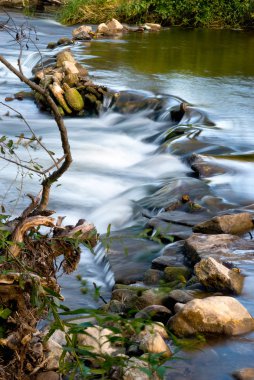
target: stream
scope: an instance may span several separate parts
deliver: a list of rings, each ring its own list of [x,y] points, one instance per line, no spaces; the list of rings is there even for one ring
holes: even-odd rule
[[[137,201],[154,193],[171,179],[194,176],[185,159],[193,152],[223,158],[229,168],[226,173],[205,179],[215,202],[220,203],[222,208],[245,206],[254,203],[253,187],[254,135],[253,129],[254,111],[253,81],[254,77],[254,33],[235,30],[197,30],[172,28],[158,33],[131,33],[113,38],[77,43],[70,48],[78,61],[85,65],[93,81],[117,91],[124,91],[134,100],[155,98],[162,100],[163,106],[159,115],[154,119],[151,109],[135,109],[135,112],[120,113],[105,104],[105,111],[97,118],[65,118],[74,160],[70,169],[53,188],[49,208],[66,217],[65,224],[76,223],[78,219],[84,218],[94,223],[100,233],[105,234],[110,224],[112,232],[138,226]],[[181,352],[178,356],[186,358],[175,362],[176,369],[167,371],[166,379],[215,380],[230,380],[232,371],[242,367],[254,366],[254,332],[248,335],[224,339],[209,340],[201,350]],[[111,288],[114,283],[114,276],[105,257],[104,249],[99,245],[96,256],[84,248],[78,270],[73,276],[60,278],[66,302],[70,307],[96,307],[97,303],[90,291],[85,295],[80,292],[80,284],[75,277],[78,272],[87,282],[87,287],[93,290],[93,282],[102,289],[104,297],[109,297]],[[19,214],[29,202],[26,193],[36,194],[39,190],[38,176],[29,177],[11,165],[1,161],[0,170],[0,199],[9,214]],[[28,22],[35,26],[39,40],[22,54],[23,70],[26,75],[31,76],[31,70],[40,58],[40,53],[49,58],[64,47],[59,47],[53,51],[45,49],[49,41],[55,41],[64,36],[70,37],[73,27],[65,27],[46,14],[30,18]],[[20,112],[48,148],[60,158],[61,150],[57,129],[50,115],[41,113],[30,99],[15,100],[7,104]],[[160,137],[170,127],[168,117],[170,110],[181,103],[182,99],[191,105],[191,114],[186,113],[181,123],[190,127],[190,133],[184,134],[162,145]],[[24,123],[14,111],[0,104],[0,134],[14,139],[21,133],[27,134]],[[0,102],[27,87],[0,64]],[[253,275],[254,266],[245,262],[240,266],[246,276],[244,290],[238,300],[254,315]],[[17,45],[6,32],[0,31],[0,53],[15,66],[18,55]],[[47,166],[49,160],[43,151],[35,150],[33,154],[39,162]],[[12,16],[16,23],[24,22],[24,15],[12,12]],[[0,12],[0,22],[6,19],[6,15]],[[152,258],[147,255],[148,268]],[[134,269],[136,263],[129,262]]]

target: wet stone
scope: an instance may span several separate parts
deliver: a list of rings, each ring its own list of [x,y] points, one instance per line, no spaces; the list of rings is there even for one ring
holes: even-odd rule
[[[210,188],[202,181],[194,178],[188,177],[181,177],[183,178],[173,179],[169,180],[167,184],[163,187],[150,196],[144,198],[139,201],[140,206],[150,209],[154,209],[169,208],[171,205],[175,207],[175,204],[179,202],[183,194],[188,194],[190,199],[194,202],[198,202],[204,196],[211,194]]]
[[[234,235],[226,234],[211,235],[201,234],[194,234],[185,241],[185,254],[191,265],[194,265],[203,258],[212,257],[220,261],[232,262],[236,262],[244,260],[253,260],[254,256],[254,240],[246,240]]]
[[[214,217],[210,220],[204,222],[197,225],[193,228],[193,231],[196,232],[211,234],[216,233],[239,234],[252,230],[254,226],[253,219],[253,215],[249,213],[245,212],[243,213],[238,213],[234,214],[222,215]]]
[[[170,310],[164,306],[162,305],[150,305],[141,310],[137,313],[136,312],[135,318],[142,318],[155,321],[161,322],[165,324],[168,320],[169,318],[172,314]]]
[[[157,285],[163,277],[163,272],[160,270],[154,269],[150,269],[145,273],[143,281],[145,285]]]
[[[240,294],[242,290],[244,277],[242,275],[234,270],[228,268],[220,263],[216,260],[210,257],[202,259],[198,264],[195,265],[194,270],[196,275],[199,280],[206,288],[210,289],[214,289],[221,292],[226,293]]]
[[[157,258],[152,261],[152,268],[154,269],[163,270],[167,267],[172,267],[170,266],[178,267],[182,267],[184,263],[184,257],[183,255],[179,255],[177,256],[161,256]]]
[[[173,210],[175,211],[162,212],[156,215],[156,218],[161,220],[165,222],[175,223],[180,225],[192,227],[199,223],[201,223],[210,219],[210,218],[214,215],[209,212],[205,211],[197,212],[186,212],[179,210]]]
[[[210,177],[221,174],[224,174],[227,170],[224,163],[223,164],[223,160],[219,160],[212,157],[202,155],[194,153],[191,156],[188,160],[189,163],[193,171],[198,174],[199,177],[202,178]]]
[[[192,228],[183,225],[166,222],[161,220],[157,218],[153,218],[146,224],[150,227],[153,227],[154,230],[156,230],[156,236],[162,239],[167,239],[165,240],[171,241],[173,237],[174,238],[178,240],[187,239],[192,233]]]

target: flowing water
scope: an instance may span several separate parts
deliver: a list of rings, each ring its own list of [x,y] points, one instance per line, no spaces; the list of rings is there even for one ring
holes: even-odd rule
[[[72,49],[77,59],[87,67],[94,81],[118,91],[128,91],[137,102],[141,99],[161,99],[163,106],[158,118],[151,117],[151,109],[145,109],[129,114],[123,114],[108,108],[97,118],[66,118],[74,162],[70,170],[59,182],[52,193],[50,208],[57,210],[57,215],[66,215],[66,223],[71,224],[82,218],[92,221],[101,233],[105,233],[110,223],[113,231],[135,225],[135,202],[158,189],[170,179],[192,175],[184,159],[192,152],[216,155],[228,166],[226,174],[209,178],[206,182],[214,196],[219,197],[222,204],[247,205],[254,202],[253,188],[254,182],[253,175],[254,145],[253,141],[254,99],[253,85],[254,75],[254,32],[211,30],[191,30],[169,29],[159,33],[133,33],[115,38],[75,44]],[[231,378],[230,373],[237,368],[253,365],[254,353],[254,333],[247,336],[227,340],[211,341],[200,351],[182,354],[190,360],[178,362],[179,371],[167,374],[168,379],[222,380]],[[29,202],[21,193],[38,193],[38,178],[35,174],[31,180],[20,171],[16,179],[16,169],[4,162],[1,167],[0,195],[9,213],[18,213]],[[37,28],[38,41],[36,47],[29,43],[29,49],[23,52],[23,70],[28,75],[40,58],[39,49],[43,56],[52,56],[59,48],[53,52],[45,49],[48,42],[57,40],[63,36],[70,36],[72,28],[61,26],[51,18],[41,17],[28,20]],[[15,101],[8,104],[22,114],[49,149],[61,155],[57,130],[50,116],[40,113],[31,100]],[[105,260],[102,247],[98,247],[97,257],[84,250],[78,272],[87,280],[90,289],[94,281],[107,295],[113,282],[113,276]],[[180,104],[182,98],[191,105],[191,114],[186,113],[181,123],[193,127],[189,134],[183,135],[160,147],[160,137],[170,126],[168,115],[171,108]],[[0,133],[14,138],[21,133],[29,135],[23,122],[14,111],[0,104]],[[96,306],[92,296],[84,296],[79,291],[79,283],[73,278],[62,279],[63,289],[68,304],[73,307]],[[0,66],[0,101],[26,87],[2,66]],[[244,292],[239,300],[254,314],[253,279],[253,267],[245,264],[243,269],[246,276]],[[16,66],[18,52],[16,44],[8,33],[0,32],[0,53]],[[47,156],[39,149],[32,154],[45,165],[50,164]],[[24,15],[13,14],[16,23],[24,22]],[[1,13],[1,21],[5,19],[5,15]]]

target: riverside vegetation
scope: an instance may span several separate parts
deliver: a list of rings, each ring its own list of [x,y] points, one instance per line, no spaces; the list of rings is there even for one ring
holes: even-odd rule
[[[112,18],[116,18],[123,22],[135,23],[152,22],[161,23],[166,26],[172,25],[186,27],[207,27],[212,28],[229,27],[233,28],[244,27],[253,27],[253,21],[254,4],[253,0],[234,0],[230,1],[224,0],[217,0],[213,1],[205,0],[181,0],[177,1],[173,0],[130,0],[126,1],[122,0],[68,0],[60,11],[60,21],[66,24],[73,24],[82,22],[95,23],[99,23]]]

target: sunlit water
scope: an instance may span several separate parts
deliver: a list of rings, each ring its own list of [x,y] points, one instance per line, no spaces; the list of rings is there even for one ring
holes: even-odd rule
[[[74,223],[81,217],[93,222],[102,234],[110,223],[114,230],[133,225],[133,204],[159,187],[169,179],[190,175],[191,170],[181,158],[193,151],[200,153],[237,156],[234,160],[224,157],[229,169],[226,174],[210,178],[207,182],[214,194],[229,202],[240,205],[246,205],[254,202],[253,189],[253,167],[254,147],[253,143],[254,97],[253,89],[254,69],[254,36],[253,32],[189,30],[171,29],[160,33],[140,34],[134,33],[112,39],[74,44],[72,49],[77,59],[88,68],[93,80],[116,90],[136,90],[150,96],[162,94],[174,96],[168,98],[168,108],[183,99],[191,104],[197,111],[196,115],[192,112],[190,120],[187,113],[182,123],[195,125],[202,134],[179,137],[163,149],[159,148],[159,139],[149,137],[159,134],[167,129],[167,106],[158,121],[153,121],[147,111],[125,115],[108,110],[98,118],[70,118],[66,120],[74,161],[70,170],[54,187],[49,207],[66,216],[66,224]],[[175,373],[173,379],[230,379],[230,373],[236,368],[250,365],[254,358],[253,336],[242,337],[210,344],[207,349],[186,355],[192,359],[186,362],[179,362],[179,374]],[[37,174],[32,178],[19,176],[15,182],[16,169],[4,162],[1,168],[1,195],[8,212],[18,214],[29,201],[22,194],[28,192],[37,193],[39,189]],[[43,137],[44,144],[60,158],[61,154],[57,129],[50,116],[40,113],[30,100],[16,101],[7,104],[20,111],[38,135]],[[113,282],[112,274],[105,260],[102,248],[98,247],[97,258],[87,251],[83,251],[79,273],[88,280],[90,289],[95,281],[107,294]],[[63,27],[50,18],[30,20],[36,26],[39,39],[37,46],[43,55],[54,55],[60,48],[53,53],[45,48],[49,41],[54,41],[63,36],[70,36],[72,28]],[[15,112],[0,105],[0,133],[15,139],[21,132],[28,133],[23,122],[15,116]],[[65,295],[71,307],[94,306],[95,302],[90,295],[84,296],[78,291],[79,283],[73,278],[69,280],[62,279]],[[0,65],[0,101],[26,87],[14,76]],[[247,276],[241,301],[253,314],[253,268],[247,265],[243,268]],[[16,45],[8,34],[0,32],[0,52],[15,65],[18,53]],[[40,57],[38,53],[31,44],[28,50],[23,52],[24,71],[28,76]],[[51,163],[40,149],[32,154],[46,166]],[[200,120],[199,109],[215,124],[207,124]],[[23,15],[15,15],[15,20],[22,23]]]

